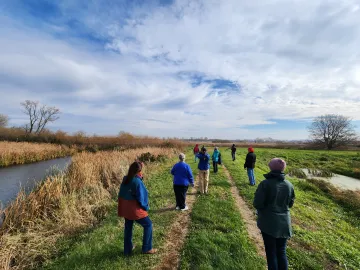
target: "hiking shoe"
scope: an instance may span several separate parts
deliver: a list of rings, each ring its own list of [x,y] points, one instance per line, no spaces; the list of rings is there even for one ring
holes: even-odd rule
[[[153,254],[157,253],[158,250],[153,248],[153,249],[150,250],[146,252],[143,252],[143,254]]]
[[[185,206],[185,208],[181,209],[181,211],[185,211],[189,209],[188,206]]]
[[[175,209],[177,210],[180,210],[180,207],[178,206],[177,205]]]

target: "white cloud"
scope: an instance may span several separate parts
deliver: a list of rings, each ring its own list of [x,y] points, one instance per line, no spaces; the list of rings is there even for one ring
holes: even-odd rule
[[[360,42],[360,10],[356,0],[336,1],[287,1],[283,0],[253,1],[191,1],[179,0],[170,5],[159,7],[132,7],[130,16],[124,20],[122,7],[109,1],[105,9],[94,2],[87,5],[86,11],[77,12],[79,5],[75,2],[63,1],[60,7],[65,16],[52,24],[47,23],[47,30],[37,30],[5,17],[0,17],[3,26],[0,30],[0,105],[5,111],[15,115],[20,101],[27,99],[36,99],[46,103],[58,106],[65,112],[79,116],[92,116],[98,123],[91,126],[82,125],[80,119],[77,128],[100,133],[104,132],[101,123],[119,123],[106,128],[106,132],[116,134],[120,129],[140,133],[164,136],[174,136],[179,133],[189,136],[225,137],[229,138],[268,137],[267,132],[274,137],[283,138],[284,131],[248,130],[247,125],[270,124],[271,119],[299,120],[327,113],[340,113],[360,121],[360,54],[357,49]],[[91,44],[91,39],[78,42],[73,39],[55,38],[51,33],[66,32],[65,20],[74,18],[74,14],[94,36],[106,40],[103,51],[94,49]],[[232,81],[240,86],[240,91],[220,91],[205,83],[193,87],[190,76],[179,76],[180,72],[188,74],[201,74],[208,79],[222,79]],[[306,137],[306,131],[286,134],[292,138]],[[74,129],[73,123],[68,125],[69,131]],[[60,124],[66,129],[66,122]]]

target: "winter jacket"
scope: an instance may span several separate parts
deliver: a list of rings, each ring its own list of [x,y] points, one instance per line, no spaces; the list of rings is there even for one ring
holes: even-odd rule
[[[194,154],[198,154],[199,153],[199,149],[198,145],[196,145],[193,150]]]
[[[216,162],[218,162],[219,161],[220,153],[218,150],[214,150],[213,154],[212,155],[212,160]]]
[[[149,205],[148,198],[148,192],[140,177],[137,175],[128,183],[124,185],[125,176],[119,190],[118,197],[118,216],[123,217],[130,220],[136,220],[144,218],[148,216]]]
[[[256,191],[253,205],[258,211],[258,216],[257,225],[261,231],[276,238],[288,238],[292,235],[290,209],[293,206],[295,198],[294,187],[289,181],[285,180],[285,174],[279,171],[273,171],[268,174],[264,175],[266,179],[260,183]]]
[[[251,152],[247,154],[244,166],[244,168],[255,168],[256,158],[256,157],[255,153]]]
[[[173,178],[173,184],[176,185],[187,186],[190,184],[194,184],[194,180],[193,178],[192,171],[189,165],[182,161],[180,161],[174,165],[171,171],[171,173],[174,177]]]
[[[231,152],[234,153],[236,152],[236,147],[234,146],[231,147]]]
[[[211,167],[210,166],[209,162],[210,158],[209,154],[205,153],[207,154],[200,153],[196,155],[199,159],[198,168],[200,170],[207,170]]]

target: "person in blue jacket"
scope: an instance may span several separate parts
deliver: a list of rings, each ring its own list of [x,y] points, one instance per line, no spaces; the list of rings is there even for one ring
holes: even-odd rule
[[[175,164],[171,170],[171,174],[173,175],[173,185],[176,201],[176,210],[180,210],[184,211],[189,209],[188,208],[185,202],[186,200],[186,194],[189,185],[194,186],[194,180],[193,178],[192,171],[189,165],[185,163],[185,154],[181,153],[179,155],[179,162]]]
[[[217,147],[216,146],[212,155],[213,167],[214,174],[215,173],[219,172],[218,171],[218,166],[220,155],[220,153]]]
[[[199,171],[200,193],[203,194],[205,193],[206,194],[208,193],[209,173],[210,165],[209,160],[210,162],[210,156],[211,155],[207,154],[207,151],[205,147],[202,147],[200,152],[197,156],[199,160],[198,167]]]
[[[143,239],[142,252],[145,254],[153,254],[158,251],[152,247],[152,238],[153,230],[152,223],[148,215],[149,205],[148,192],[142,180],[142,164],[139,162],[135,162],[130,165],[128,173],[123,179],[118,195],[118,217],[124,217],[125,221],[124,232],[124,255],[131,255],[134,248],[132,240],[133,225],[134,221],[143,227],[144,231]]]

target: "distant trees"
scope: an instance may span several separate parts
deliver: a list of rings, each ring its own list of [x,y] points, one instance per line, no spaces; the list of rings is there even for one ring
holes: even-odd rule
[[[29,120],[28,124],[26,124],[24,128],[27,133],[33,133],[38,134],[42,132],[45,128],[48,123],[56,121],[59,117],[60,111],[58,108],[45,105],[40,105],[38,101],[33,101],[27,100],[21,103],[21,105],[23,108],[23,112],[28,116]]]
[[[351,122],[351,118],[345,116],[333,114],[327,114],[315,118],[312,123],[308,128],[310,136],[315,143],[324,145],[328,150],[330,150],[339,146],[348,144],[356,140],[356,134],[353,126]]]
[[[0,115],[0,127],[6,127],[8,124],[9,119],[7,115],[1,114]]]

